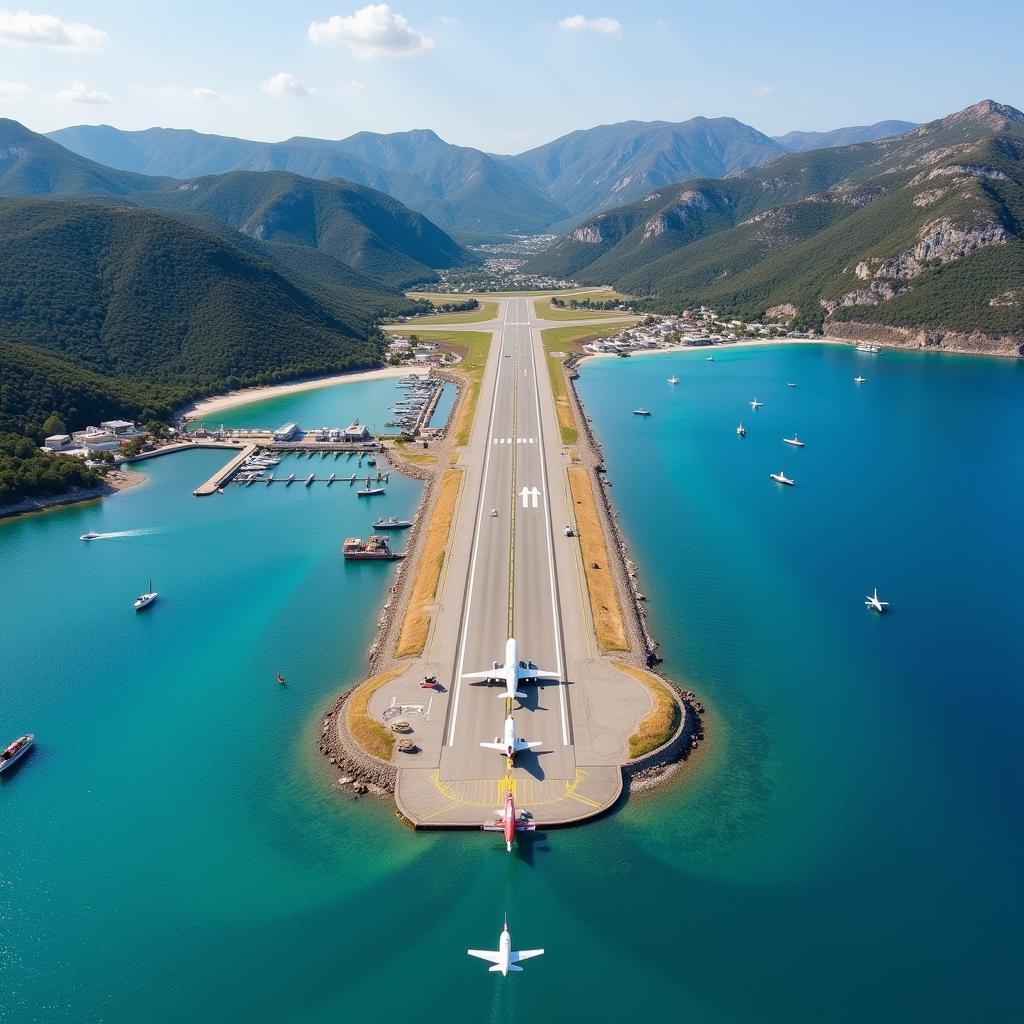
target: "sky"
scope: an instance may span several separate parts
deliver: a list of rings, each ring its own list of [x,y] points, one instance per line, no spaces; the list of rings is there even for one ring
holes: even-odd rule
[[[360,6],[357,0],[270,2],[80,0],[72,4],[40,0],[42,6],[0,7],[0,113],[41,132],[75,124],[109,124],[131,130],[160,125],[275,142],[296,135],[338,139],[362,130],[388,132],[430,127],[449,142],[501,153],[521,152],[576,129],[631,119],[681,121],[698,116],[732,116],[770,135],[895,119],[927,122],[987,97],[1024,108],[1024,78],[1020,73],[1020,41],[1024,36],[1024,3],[982,0],[966,5],[945,0],[860,0],[854,5],[792,0],[763,3],[624,0],[481,3],[405,0]]]

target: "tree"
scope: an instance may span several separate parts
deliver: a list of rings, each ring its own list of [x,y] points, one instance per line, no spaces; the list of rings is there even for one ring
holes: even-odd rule
[[[57,412],[52,412],[43,423],[42,430],[45,436],[51,436],[57,434],[65,434],[68,432],[65,424]]]
[[[126,442],[120,446],[120,454],[126,457],[134,457],[141,453],[143,446],[143,438],[137,437]]]

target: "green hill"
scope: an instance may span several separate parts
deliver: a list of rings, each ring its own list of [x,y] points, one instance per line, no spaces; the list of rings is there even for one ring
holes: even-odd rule
[[[262,260],[191,224],[155,211],[60,200],[3,200],[0,209],[0,337],[49,351],[77,366],[119,379],[167,385],[181,392],[371,366],[379,361],[379,349],[365,319],[360,325],[343,320],[330,297],[306,291],[269,260]]]
[[[937,344],[944,333],[950,345],[1012,352],[1012,336],[1024,336],[1024,296],[1019,284],[1024,208],[1024,114],[1012,108],[986,101],[901,136],[870,143],[791,155],[724,181],[694,179],[587,222],[529,264],[531,270],[572,276],[584,283],[612,283],[621,290],[647,296],[656,310],[704,303],[747,318],[780,317],[836,334],[851,333],[907,344]],[[970,344],[953,336],[980,332]]]
[[[318,181],[283,172],[235,172],[188,181],[169,189],[135,196],[138,203],[172,212],[196,212],[212,216],[253,239],[310,247],[346,264],[360,274],[395,288],[436,279],[436,270],[471,261],[469,254],[431,221],[386,194],[347,181]]]

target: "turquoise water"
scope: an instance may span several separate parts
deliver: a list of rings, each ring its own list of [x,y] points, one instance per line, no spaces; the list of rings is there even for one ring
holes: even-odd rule
[[[457,396],[457,388],[452,384],[444,384],[441,393],[428,425],[433,428],[441,428],[446,425]]]
[[[311,751],[325,701],[361,673],[391,566],[343,563],[338,545],[380,513],[412,513],[420,485],[397,477],[371,511],[346,487],[238,487],[204,500],[189,493],[219,465],[220,452],[192,451],[143,464],[150,483],[101,503],[0,523],[0,731],[5,739],[32,728],[40,746],[0,782],[0,1006],[13,1021],[329,1022],[399,1013],[428,1021],[611,1020],[669,1012],[703,1021],[1017,1020],[1022,999],[1020,737],[1023,720],[1019,583],[1024,557],[1015,526],[1023,492],[1024,375],[1013,363],[889,354],[873,359],[835,348],[795,347],[632,359],[585,363],[580,388],[605,444],[614,495],[636,555],[669,671],[697,688],[712,709],[708,746],[683,782],[584,829],[549,833],[510,857],[492,835],[408,833],[384,806],[339,796]],[[248,409],[239,421],[332,423],[376,409],[332,388]],[[495,942],[506,910],[517,945],[547,947],[522,975],[501,981],[463,951]],[[861,600],[876,584],[894,604],[884,620],[865,611]],[[129,602],[152,579],[162,597],[148,613],[135,615]],[[148,532],[82,544],[85,530]],[[783,491],[767,478],[781,467],[798,483]],[[792,452],[779,439],[796,429],[808,447]],[[629,414],[640,403],[654,411],[649,421]]]

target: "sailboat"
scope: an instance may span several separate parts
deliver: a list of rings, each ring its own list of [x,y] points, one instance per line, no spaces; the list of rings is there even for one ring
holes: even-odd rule
[[[158,598],[158,592],[154,591],[152,585],[152,580],[149,581],[149,591],[141,595],[134,601],[133,606],[137,612],[151,605]]]
[[[678,383],[680,379],[674,374],[666,380],[670,385],[674,385]]]

